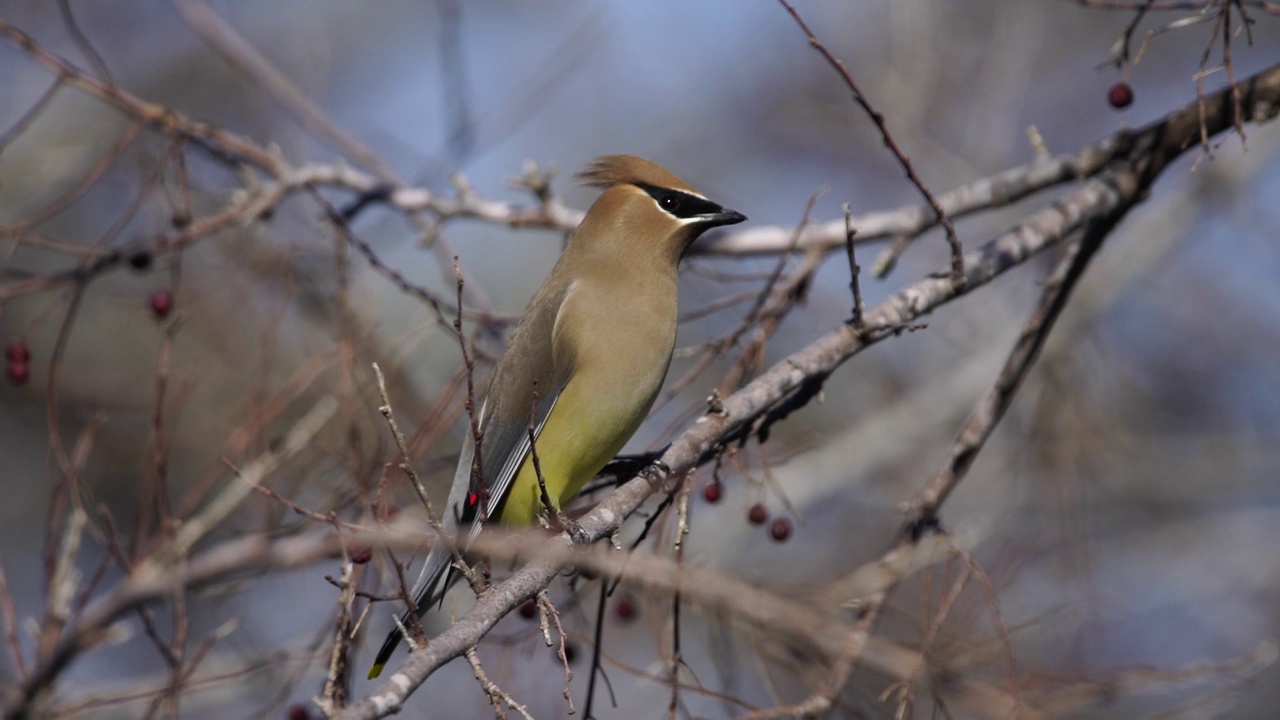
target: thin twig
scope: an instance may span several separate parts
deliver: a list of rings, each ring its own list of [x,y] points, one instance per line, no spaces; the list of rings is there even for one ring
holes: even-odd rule
[[[524,705],[517,702],[510,694],[503,690],[490,679],[479,661],[476,650],[473,646],[463,653],[472,669],[473,673],[490,702],[498,718],[505,720],[506,715],[502,708],[504,704],[518,713],[526,720],[535,720]]]
[[[567,650],[568,644],[568,636],[563,626],[559,611],[550,599],[549,595],[544,589],[537,594],[536,598],[539,609],[544,636],[549,648],[556,643],[556,655],[563,665],[565,682],[564,680],[563,696],[567,704],[567,714],[572,715],[577,712],[573,702],[570,684],[573,678],[573,673],[570,667]],[[557,632],[558,644],[550,637],[548,623],[553,623]]]
[[[379,412],[386,420],[392,432],[401,460],[399,467],[409,478],[412,486],[425,508],[429,525],[436,535],[438,542],[446,542],[452,551],[454,563],[471,584],[476,587],[476,579],[473,572],[463,557],[453,538],[447,535],[441,523],[441,517],[435,512],[427,491],[418,474],[409,459],[405,437],[396,420],[386,387],[385,376],[377,363],[372,363],[382,403],[379,408]],[[412,606],[412,600],[406,597],[406,602]]]
[[[527,434],[530,444],[529,449],[530,457],[539,489],[541,503],[549,517],[554,517],[559,513],[559,508],[552,500],[548,492],[546,481],[542,469],[536,446],[537,430],[537,411],[538,393],[535,380],[531,401],[530,417],[527,427]]]
[[[963,249],[952,221],[937,199],[917,174],[910,159],[900,148],[888,129],[884,116],[874,109],[840,59],[836,58],[816,36],[793,6],[786,0],[778,0],[805,33],[811,46],[815,48],[837,72],[853,95],[854,99],[877,127],[886,146],[904,170],[909,181],[917,188],[944,228],[951,253],[951,280],[958,284],[964,280],[964,260]]]
[[[854,239],[856,232],[852,223],[851,208],[850,203],[844,203],[843,207],[846,229],[846,249],[850,273],[850,286],[853,302],[851,324],[856,331],[860,332],[865,329],[865,323],[863,317],[864,308],[859,279],[861,270],[855,258]]]
[[[327,716],[331,716],[336,710],[345,706],[348,693],[351,635],[352,610],[356,594],[356,584],[354,580],[355,567],[346,548],[344,547],[341,576],[339,582],[338,615],[336,619],[332,645],[322,694],[316,703]]]

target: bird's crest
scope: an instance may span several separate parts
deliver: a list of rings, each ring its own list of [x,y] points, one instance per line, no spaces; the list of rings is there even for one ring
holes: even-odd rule
[[[645,185],[662,188],[674,189],[697,194],[693,189],[677,176],[654,162],[636,156],[623,154],[614,154],[600,157],[590,163],[577,177],[585,185],[604,189],[621,184]]]

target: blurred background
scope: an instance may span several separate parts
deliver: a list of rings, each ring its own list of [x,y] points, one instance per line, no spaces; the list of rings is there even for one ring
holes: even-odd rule
[[[1011,411],[942,515],[945,528],[969,532],[987,581],[970,583],[937,632],[935,653],[951,667],[1005,686],[1012,663],[1025,690],[1094,686],[1158,669],[1085,707],[1092,717],[1128,717],[1156,711],[1266,718],[1280,699],[1277,669],[1252,663],[1280,633],[1280,213],[1280,134],[1272,124],[1214,142],[1212,159],[1188,153],[1106,243]],[[3,146],[0,166],[0,341],[23,340],[32,354],[28,381],[0,385],[0,558],[18,618],[40,618],[46,595],[46,527],[60,468],[55,442],[89,449],[81,471],[93,508],[100,505],[134,548],[159,526],[139,509],[163,476],[173,514],[186,518],[233,464],[258,455],[323,393],[342,399],[342,424],[270,482],[276,492],[318,512],[367,519],[367,494],[395,457],[367,366],[381,363],[422,473],[438,490],[450,481],[462,431],[458,341],[426,305],[344,250],[314,199],[297,196],[262,221],[220,232],[145,268],[100,274],[77,296],[68,282],[17,293],[20,283],[73,270],[97,248],[123,248],[167,229],[185,201],[197,218],[231,201],[246,179],[199,149],[185,154],[189,199],[171,169],[154,185],[173,140],[146,129],[128,142],[130,120],[95,98],[64,87]],[[529,206],[529,191],[509,185],[527,160],[558,171],[551,188],[571,208],[586,209],[595,192],[575,186],[570,175],[600,153],[629,152],[654,159],[758,226],[795,227],[814,194],[813,221],[920,203],[877,132],[780,5],[762,0],[603,2],[188,2],[68,0],[74,26],[56,3],[0,0],[0,17],[58,55],[134,94],[275,148],[290,164],[358,162],[198,34],[202,9],[230,27],[345,133],[365,144],[410,183],[449,195],[457,172],[483,197]],[[722,465],[723,500],[704,501],[709,468],[697,476],[686,562],[731,573],[784,593],[803,591],[877,558],[893,539],[901,504],[937,470],[959,425],[996,376],[1054,258],[1041,257],[927,318],[927,327],[884,342],[841,367],[814,402]],[[1106,61],[1134,14],[1065,0],[840,2],[797,3],[814,32],[842,59],[935,194],[1033,159],[1032,125],[1052,154],[1071,153],[1124,127],[1142,126],[1193,100],[1212,21],[1155,35],[1138,64],[1120,70]],[[319,693],[337,600],[330,565],[226,583],[190,596],[189,651],[235,618],[239,624],[210,646],[180,707],[181,717],[280,716]],[[423,244],[446,242],[494,316],[516,316],[558,256],[563,234],[458,219],[429,232],[377,204],[355,218],[351,230],[408,281],[452,298],[452,268]],[[724,717],[805,697],[802,679],[775,676],[730,621],[692,609],[682,622],[682,649],[688,668],[679,717]],[[596,717],[654,717],[666,709],[670,600],[635,590],[609,600],[603,649],[611,690],[594,704]],[[707,342],[734,330],[779,259],[694,254],[682,272],[683,326],[669,384],[696,366]],[[564,673],[532,622],[510,616],[480,650],[492,679],[541,718],[565,715]],[[129,639],[79,658],[56,688],[66,707],[165,684],[170,670],[135,618]],[[788,315],[764,348],[765,368],[849,317],[848,264],[837,252],[819,268],[803,305]],[[744,339],[653,414],[630,448],[659,448],[686,424],[741,355]],[[465,662],[452,662],[411,698],[409,716],[475,718],[492,712]],[[17,128],[54,79],[15,44],[0,43],[0,129]],[[918,645],[949,576],[939,569],[932,588],[917,578],[891,597],[881,633]],[[578,649],[571,690],[581,709],[595,620],[595,584],[554,592]],[[862,279],[868,305],[947,264],[946,245],[936,231],[916,241],[887,279]],[[1250,5],[1252,43],[1232,35],[1233,72],[1241,79],[1280,60],[1280,17]],[[254,497],[215,539],[250,530],[301,531],[313,522],[269,498]],[[961,240],[973,248],[1052,199],[1055,191],[957,222]],[[883,682],[860,677],[837,715],[893,714]],[[392,621],[384,604],[367,616],[352,696],[370,692],[362,671]],[[786,543],[747,519],[754,504],[795,524]],[[89,532],[78,565],[91,578],[108,548],[104,534]],[[96,717],[145,715],[145,702],[80,708]],[[1149,12],[1134,37],[1197,13]],[[1136,98],[1123,112],[1108,104],[1108,88],[1125,79]],[[386,504],[414,504],[402,477],[388,480]],[[501,350],[501,326],[477,336],[483,356]],[[366,590],[390,592],[378,552]],[[915,713],[929,717],[945,700],[922,690]],[[45,208],[98,172],[102,175],[64,207]],[[156,319],[155,291],[172,292],[173,312]],[[0,653],[3,684],[19,681],[11,655]],[[50,368],[62,332],[65,344],[52,388]],[[1206,91],[1226,85],[1222,70],[1205,76]],[[161,636],[173,634],[166,611],[155,611]],[[866,268],[884,246],[868,245],[860,257]],[[339,206],[351,193],[321,192]]]

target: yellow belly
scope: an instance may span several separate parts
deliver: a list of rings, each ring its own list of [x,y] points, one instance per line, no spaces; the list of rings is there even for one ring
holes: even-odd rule
[[[568,503],[625,445],[647,415],[665,374],[665,366],[647,378],[625,378],[633,385],[615,403],[608,403],[579,390],[584,387],[609,387],[595,382],[571,382],[564,388],[534,445],[550,500],[558,509]],[[523,463],[496,518],[500,523],[512,525],[529,525],[537,523],[537,514],[543,507],[531,454]]]

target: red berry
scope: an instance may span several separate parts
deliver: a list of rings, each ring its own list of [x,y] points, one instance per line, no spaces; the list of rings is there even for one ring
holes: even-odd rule
[[[372,550],[369,548],[355,548],[350,551],[350,559],[353,564],[367,564],[372,558]]]
[[[30,362],[30,353],[29,348],[23,340],[19,339],[15,339],[6,346],[5,353],[6,360],[11,363],[19,362],[26,363]]]
[[[703,496],[705,501],[711,504],[716,504],[722,499],[723,493],[723,488],[720,482],[713,482],[703,487]]]
[[[172,293],[164,288],[153,292],[150,296],[149,300],[151,312],[158,318],[162,319],[166,317],[172,312],[174,305],[174,299]]]
[[[29,362],[10,360],[6,369],[6,374],[9,381],[16,386],[22,386],[29,380],[30,372],[30,367]]]
[[[288,712],[288,716],[289,720],[310,720],[311,715],[307,707],[301,704],[296,704],[291,706]]]
[[[748,509],[748,518],[749,522],[755,525],[760,525],[767,521],[769,516],[768,510],[763,503],[755,503]]]
[[[518,612],[521,617],[527,620],[533,619],[537,614],[537,606],[535,600],[528,600],[520,606]]]
[[[774,520],[770,528],[770,533],[773,539],[778,542],[785,542],[789,537],[792,531],[792,523],[787,517],[781,517]]]
[[[1110,89],[1108,93],[1108,100],[1111,106],[1118,109],[1122,109],[1131,105],[1134,99],[1134,92],[1130,85],[1124,82],[1116,82]]]
[[[633,601],[629,598],[623,598],[616,603],[615,608],[615,615],[620,621],[627,622],[631,621],[635,617],[637,610]]]

